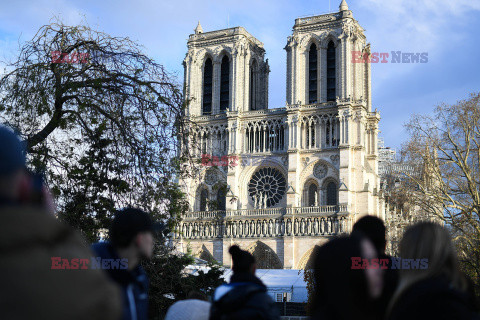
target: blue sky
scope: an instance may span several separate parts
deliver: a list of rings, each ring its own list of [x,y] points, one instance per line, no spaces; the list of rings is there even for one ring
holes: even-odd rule
[[[55,16],[59,17],[67,24],[76,24],[86,20],[92,28],[108,33],[113,36],[128,37],[144,46],[146,53],[164,65],[182,81],[183,71],[181,64],[186,52],[186,40],[200,19],[204,32],[235,26],[242,26],[263,43],[270,66],[269,108],[283,107],[285,103],[285,88],[286,54],[283,49],[297,17],[320,14],[330,11],[337,11],[340,0],[295,1],[291,0],[194,1],[190,0],[162,1],[146,0],[128,1],[52,0],[22,1],[0,0],[0,56],[10,58],[17,52],[18,44],[31,39],[39,28]],[[480,28],[480,0],[346,0],[355,17],[364,28],[373,52],[428,52],[428,64],[372,64],[372,91],[373,109],[377,108],[381,115],[380,129],[387,145],[398,148],[407,136],[402,125],[415,113],[428,113],[441,102],[450,103],[467,98],[470,92],[480,91],[480,38],[477,33]]]

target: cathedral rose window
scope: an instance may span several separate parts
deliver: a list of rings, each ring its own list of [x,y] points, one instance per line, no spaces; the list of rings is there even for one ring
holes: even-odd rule
[[[319,163],[317,163],[314,168],[313,170],[314,176],[320,179],[324,178],[327,174],[328,170],[328,168],[325,164]]]
[[[208,169],[205,175],[205,181],[208,185],[212,185],[216,183],[218,181],[218,177],[217,172],[213,169]]]
[[[256,208],[272,207],[279,203],[285,194],[286,188],[286,181],[284,175],[277,169],[267,167],[259,169],[252,177],[248,186],[248,192],[250,197],[255,205]]]

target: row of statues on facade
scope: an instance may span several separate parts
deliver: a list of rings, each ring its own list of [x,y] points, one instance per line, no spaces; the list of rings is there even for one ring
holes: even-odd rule
[[[199,223],[194,222],[184,223],[181,228],[182,236],[187,238],[200,237],[219,237],[223,236],[244,237],[253,237],[260,236],[262,237],[288,235],[298,235],[303,236],[310,235],[333,234],[346,231],[346,218],[302,218],[296,219],[292,223],[291,219],[280,219],[260,220],[225,222],[219,222],[215,223],[211,222]],[[178,233],[177,237],[181,236]]]
[[[268,196],[266,193],[262,193],[258,194],[259,193],[255,194],[253,198],[254,200],[254,208],[257,209],[266,209],[267,207],[267,202]]]

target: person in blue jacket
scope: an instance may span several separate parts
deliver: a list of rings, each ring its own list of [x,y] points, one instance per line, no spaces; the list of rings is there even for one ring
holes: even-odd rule
[[[280,320],[279,311],[276,307],[274,302],[267,292],[267,288],[258,277],[255,276],[256,266],[255,258],[248,252],[240,249],[237,245],[233,245],[229,250],[233,261],[233,273],[229,284],[219,286],[215,291],[210,312],[209,320]]]
[[[92,260],[92,267],[101,268],[105,270],[113,281],[121,287],[123,295],[123,320],[144,320],[148,319],[148,290],[149,282],[146,274],[140,264],[142,258],[150,259],[153,254],[154,242],[153,236],[154,232],[163,231],[165,226],[159,223],[153,223],[148,213],[136,208],[126,208],[116,212],[109,231],[110,241],[106,242],[96,243],[91,247],[97,256]]]

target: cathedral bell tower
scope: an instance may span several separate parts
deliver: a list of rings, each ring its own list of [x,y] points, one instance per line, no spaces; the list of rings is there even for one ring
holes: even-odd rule
[[[218,115],[227,111],[236,112],[242,112],[252,110],[266,109],[268,104],[268,75],[269,71],[268,62],[264,60],[265,52],[262,43],[250,34],[242,27],[237,27],[204,33],[199,21],[194,34],[190,35],[187,43],[188,51],[184,60],[185,98],[189,103],[186,116]]]
[[[357,57],[370,54],[370,47],[367,43],[364,31],[349,9],[346,1],[342,0],[338,12],[296,19],[292,35],[288,37],[285,49],[287,53],[287,84],[286,93],[289,122],[293,124],[297,123],[297,129],[294,125],[290,135],[302,149],[316,149],[319,142],[323,148],[325,136],[334,137],[333,143],[327,143],[327,147],[336,147],[339,159],[338,190],[339,203],[348,204],[348,211],[360,216],[364,214],[379,214],[378,194],[379,190],[377,142],[379,115],[376,110],[372,113],[370,64]],[[328,120],[325,132],[325,121],[317,115],[322,113],[334,113],[334,119]],[[300,155],[300,159],[292,153],[288,155],[290,163],[297,163],[308,157]],[[333,128],[329,127],[329,121],[334,123]],[[293,172],[289,180],[295,179]],[[292,146],[296,143],[291,141]]]
[[[369,63],[354,63],[352,56],[353,51],[363,52],[367,49],[366,38],[364,34],[364,30],[354,18],[352,13],[349,9],[347,3],[343,0],[337,13],[296,19],[292,35],[288,39],[285,49],[287,53],[287,104],[313,104],[339,100],[365,100],[369,112],[371,108],[370,73]]]

